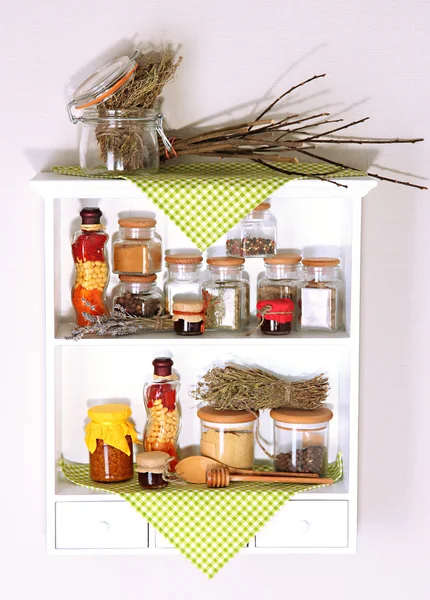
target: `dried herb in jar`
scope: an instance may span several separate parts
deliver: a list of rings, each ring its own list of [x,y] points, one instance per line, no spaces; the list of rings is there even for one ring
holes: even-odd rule
[[[206,328],[210,329],[220,329],[239,330],[242,328],[241,315],[241,304],[242,290],[232,282],[219,282],[216,290],[210,289],[213,302],[211,302],[207,310]]]

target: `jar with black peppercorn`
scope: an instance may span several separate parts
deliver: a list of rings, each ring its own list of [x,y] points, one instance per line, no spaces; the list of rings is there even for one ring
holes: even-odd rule
[[[155,286],[157,277],[154,274],[146,276],[134,276],[120,275],[119,278],[121,283],[114,292],[113,307],[113,312],[115,316],[124,316],[122,309],[129,315],[137,317],[151,318],[163,314],[163,303],[161,290]]]
[[[274,217],[270,212],[270,202],[264,202],[259,205],[233,229],[227,235],[226,250],[226,254],[230,256],[257,257],[262,257],[276,254],[276,221]]]
[[[321,476],[326,473],[328,462],[328,434],[329,422],[334,416],[330,409],[323,407],[311,410],[290,409],[286,408],[272,409],[269,414],[274,421],[274,466],[276,471],[280,471],[304,473],[315,473]]]
[[[205,317],[205,305],[204,301],[198,300],[189,300],[182,302],[173,302],[173,314],[174,330],[176,334],[187,336],[201,335],[204,331]]]
[[[139,485],[144,489],[160,489],[167,486],[167,482],[163,477],[167,470],[170,457],[166,452],[158,451],[147,452],[139,453],[136,458],[138,478]]]
[[[301,267],[301,256],[297,254],[277,254],[276,256],[264,258],[264,262],[266,273],[258,282],[257,297],[257,301],[287,298],[292,300],[294,304],[294,311],[292,325],[295,326],[297,321],[297,293],[298,287],[303,278]]]

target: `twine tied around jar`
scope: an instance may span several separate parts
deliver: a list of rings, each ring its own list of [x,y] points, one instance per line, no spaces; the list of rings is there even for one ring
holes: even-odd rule
[[[106,229],[105,225],[99,223],[97,224],[82,224],[81,226],[81,230],[89,232],[100,231],[102,231]]]
[[[249,336],[256,332],[262,325],[264,321],[266,315],[270,314],[271,315],[291,315],[291,319],[286,319],[286,321],[292,321],[292,316],[295,312],[292,310],[282,310],[284,311],[277,310],[273,310],[273,306],[270,300],[266,301],[260,301],[257,305],[258,309],[258,304],[263,303],[266,305],[258,310],[258,314],[260,321],[257,326],[253,329],[246,333],[246,336]]]
[[[162,473],[162,478],[165,482],[170,483],[174,483],[183,484],[187,483],[186,480],[175,471],[175,472],[170,471],[169,467],[171,462],[175,459],[175,457],[171,457],[166,461],[164,469]]]

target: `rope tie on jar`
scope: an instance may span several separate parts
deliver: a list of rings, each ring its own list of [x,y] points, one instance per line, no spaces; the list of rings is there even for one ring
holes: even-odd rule
[[[186,480],[175,471],[175,472],[170,471],[169,468],[170,462],[174,460],[175,458],[176,457],[171,457],[166,461],[164,469],[162,473],[162,478],[165,482],[170,483],[174,483],[183,484],[187,483]]]
[[[100,224],[82,224],[80,229],[88,232],[101,231],[102,231],[106,229],[105,225],[98,223]]]
[[[265,316],[269,313],[273,315],[293,315],[293,311],[273,311],[272,309],[272,305],[268,304],[266,308],[264,308],[259,311],[260,321],[257,326],[253,329],[246,333],[246,336],[249,336],[259,330],[259,329],[262,325],[264,321]]]

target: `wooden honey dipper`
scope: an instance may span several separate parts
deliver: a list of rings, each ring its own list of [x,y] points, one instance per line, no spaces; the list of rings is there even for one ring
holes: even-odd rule
[[[311,484],[332,484],[333,480],[329,478],[299,477],[288,477],[276,475],[236,475],[231,473],[227,467],[219,466],[208,468],[206,472],[206,482],[208,487],[215,488],[227,487],[232,481],[239,482],[252,482],[275,483],[288,483]]]

